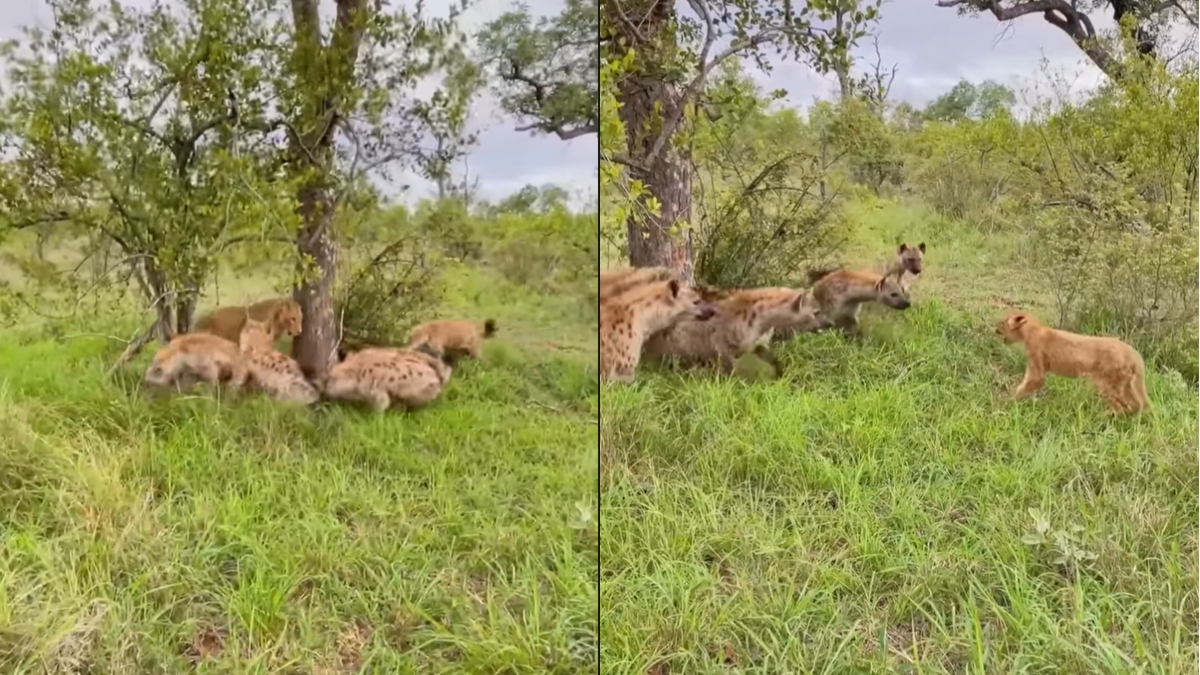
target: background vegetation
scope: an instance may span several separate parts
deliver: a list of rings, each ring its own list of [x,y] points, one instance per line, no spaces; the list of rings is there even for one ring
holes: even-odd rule
[[[553,185],[531,186],[495,202],[484,201],[463,166],[478,138],[480,98],[489,92],[515,124],[551,134],[556,121],[596,109],[594,92],[580,86],[579,3],[570,3],[559,16],[534,17],[518,6],[472,35],[457,20],[360,0],[339,0],[331,17],[311,3],[201,1],[152,7],[53,0],[54,26],[5,46],[0,121],[0,432],[7,440],[0,472],[0,673],[594,672],[597,664],[596,309],[597,212]],[[289,348],[306,367],[319,372],[338,341],[397,344],[414,323],[434,316],[499,322],[482,360],[460,366],[438,402],[419,414],[374,416],[330,404],[302,410],[255,397],[234,401],[200,391],[167,399],[148,397],[138,385],[156,341],[189,329],[198,310],[293,294],[305,307],[305,333]],[[434,184],[434,198],[397,203],[384,188],[399,172],[420,174]],[[522,70],[530,50],[555,62],[540,71]]]
[[[1048,14],[1110,78],[1085,97],[1068,97],[1056,72],[1041,72],[1052,93],[1033,100],[994,82],[963,82],[920,109],[888,96],[895,70],[840,49],[849,42],[868,48],[875,14],[862,3],[828,3],[781,29],[777,14],[725,26],[716,16],[744,16],[743,2],[714,0],[662,15],[663,25],[692,27],[637,34],[613,15],[614,40],[654,40],[656,49],[608,51],[602,71],[602,265],[654,259],[704,282],[725,285],[804,284],[804,268],[829,261],[871,268],[891,258],[898,243],[927,242],[926,270],[908,312],[866,311],[866,344],[848,345],[834,336],[805,336],[779,348],[784,376],[763,382],[755,359],[745,359],[740,379],[643,371],[636,386],[604,388],[601,411],[601,669],[607,673],[828,672],[1184,672],[1197,656],[1196,480],[1197,410],[1197,71],[1194,57],[1171,58],[1163,27],[1174,22],[1194,41],[1195,11],[1129,12],[1112,3],[1063,3]],[[994,336],[994,323],[1016,308],[1069,330],[1122,336],[1146,355],[1154,413],[1114,422],[1085,382],[1052,380],[1045,395],[1016,405],[1005,399],[1022,372],[1023,357]],[[782,41],[785,58],[800,58],[836,77],[836,94],[802,112],[773,103],[781,94],[759,90],[748,75]],[[657,107],[632,101],[649,119],[636,120],[626,90],[653,76],[673,103]],[[638,173],[636,144],[649,136],[673,170]],[[1120,34],[1080,36],[1096,9],[1122,13]],[[942,3],[1021,22],[1020,3]],[[831,44],[809,40],[812,25],[833,36]]]

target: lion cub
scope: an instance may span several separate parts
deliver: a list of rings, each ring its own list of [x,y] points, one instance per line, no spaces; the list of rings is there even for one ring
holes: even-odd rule
[[[811,290],[826,318],[846,334],[857,335],[861,332],[858,317],[862,303],[877,302],[898,310],[906,310],[911,304],[896,274],[881,275],[869,272],[837,269],[809,271],[808,278],[814,284]]]
[[[227,383],[234,389],[240,388],[246,383],[248,371],[237,344],[220,337],[205,333],[188,333],[176,336],[155,353],[144,377],[144,382],[153,387],[170,387],[180,391],[202,381],[214,386]]]
[[[409,338],[409,349],[414,348],[427,343],[434,351],[451,359],[467,356],[477,359],[481,357],[483,340],[495,335],[497,328],[495,320],[487,319],[481,326],[473,322],[458,320],[434,320],[420,324],[411,330]]]
[[[706,320],[712,317],[715,310],[711,304],[703,301],[696,289],[673,279],[636,285],[600,303],[600,376],[602,381],[632,381],[641,356],[643,344],[651,335],[687,318]]]
[[[329,398],[368,403],[378,413],[396,405],[415,411],[436,399],[449,379],[452,369],[430,345],[423,344],[413,349],[402,349],[379,347],[370,347],[349,354],[344,361],[333,366],[321,386],[322,392]]]
[[[276,350],[274,346],[276,337],[266,323],[250,319],[245,324],[239,339],[239,346],[249,373],[248,382],[255,388],[277,400],[311,405],[319,399],[318,391],[304,376],[298,363],[290,357]]]
[[[654,334],[643,347],[643,355],[658,357],[675,356],[688,365],[717,362],[722,372],[732,372],[737,358],[751,351],[777,368],[778,364],[763,345],[777,328],[786,328],[794,332],[815,332],[830,326],[809,291],[773,287],[719,292],[714,315],[706,321],[682,321]]]
[[[239,341],[241,333],[248,319],[266,323],[270,326],[271,333],[276,339],[284,333],[294,336],[299,335],[302,329],[303,315],[299,304],[289,297],[267,299],[247,306],[233,306],[219,308],[202,317],[196,324],[196,331],[217,335],[235,343]]]
[[[1070,378],[1087,377],[1095,384],[1101,396],[1107,400],[1112,411],[1117,414],[1137,412],[1151,407],[1144,383],[1145,368],[1143,359],[1133,347],[1116,338],[1081,335],[1044,326],[1026,312],[1015,312],[1006,317],[998,326],[996,331],[1006,344],[1023,343],[1027,356],[1027,366],[1024,378],[1013,393],[1013,399],[1021,399],[1035,393],[1044,385],[1047,373]]]

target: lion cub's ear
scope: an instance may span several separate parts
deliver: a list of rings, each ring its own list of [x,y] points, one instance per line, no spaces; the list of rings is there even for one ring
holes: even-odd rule
[[[1022,326],[1026,323],[1028,317],[1023,314],[1018,314],[1011,317],[1010,321],[1010,325],[1014,328],[1018,328]]]
[[[874,285],[874,290],[877,291],[882,291],[882,290],[887,279],[887,275],[879,279]]]

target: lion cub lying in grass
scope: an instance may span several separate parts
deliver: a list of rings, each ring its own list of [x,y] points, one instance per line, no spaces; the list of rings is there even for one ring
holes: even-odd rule
[[[303,315],[301,308],[292,298],[280,297],[261,301],[247,306],[232,306],[218,308],[200,318],[196,323],[195,332],[219,336],[236,344],[248,320],[253,320],[267,324],[272,336],[277,340],[284,332],[294,337],[299,335],[302,329]]]
[[[1027,356],[1027,366],[1024,378],[1012,395],[1014,399],[1021,399],[1035,393],[1044,385],[1047,373],[1069,378],[1088,377],[1095,384],[1101,396],[1107,400],[1115,414],[1133,413],[1150,408],[1144,380],[1145,368],[1143,359],[1133,347],[1116,338],[1080,335],[1043,326],[1033,317],[1024,311],[1011,314],[1000,323],[996,331],[1007,344],[1023,343]]]

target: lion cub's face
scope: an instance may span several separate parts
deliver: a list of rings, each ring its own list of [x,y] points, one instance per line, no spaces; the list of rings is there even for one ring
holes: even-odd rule
[[[285,332],[294,337],[299,335],[302,330],[303,317],[302,312],[298,304],[294,301],[289,301],[280,305],[275,316],[275,324],[280,331]]]
[[[1006,345],[1024,341],[1024,328],[1030,316],[1022,312],[1018,312],[1009,315],[997,325],[996,333],[1001,336]]]

